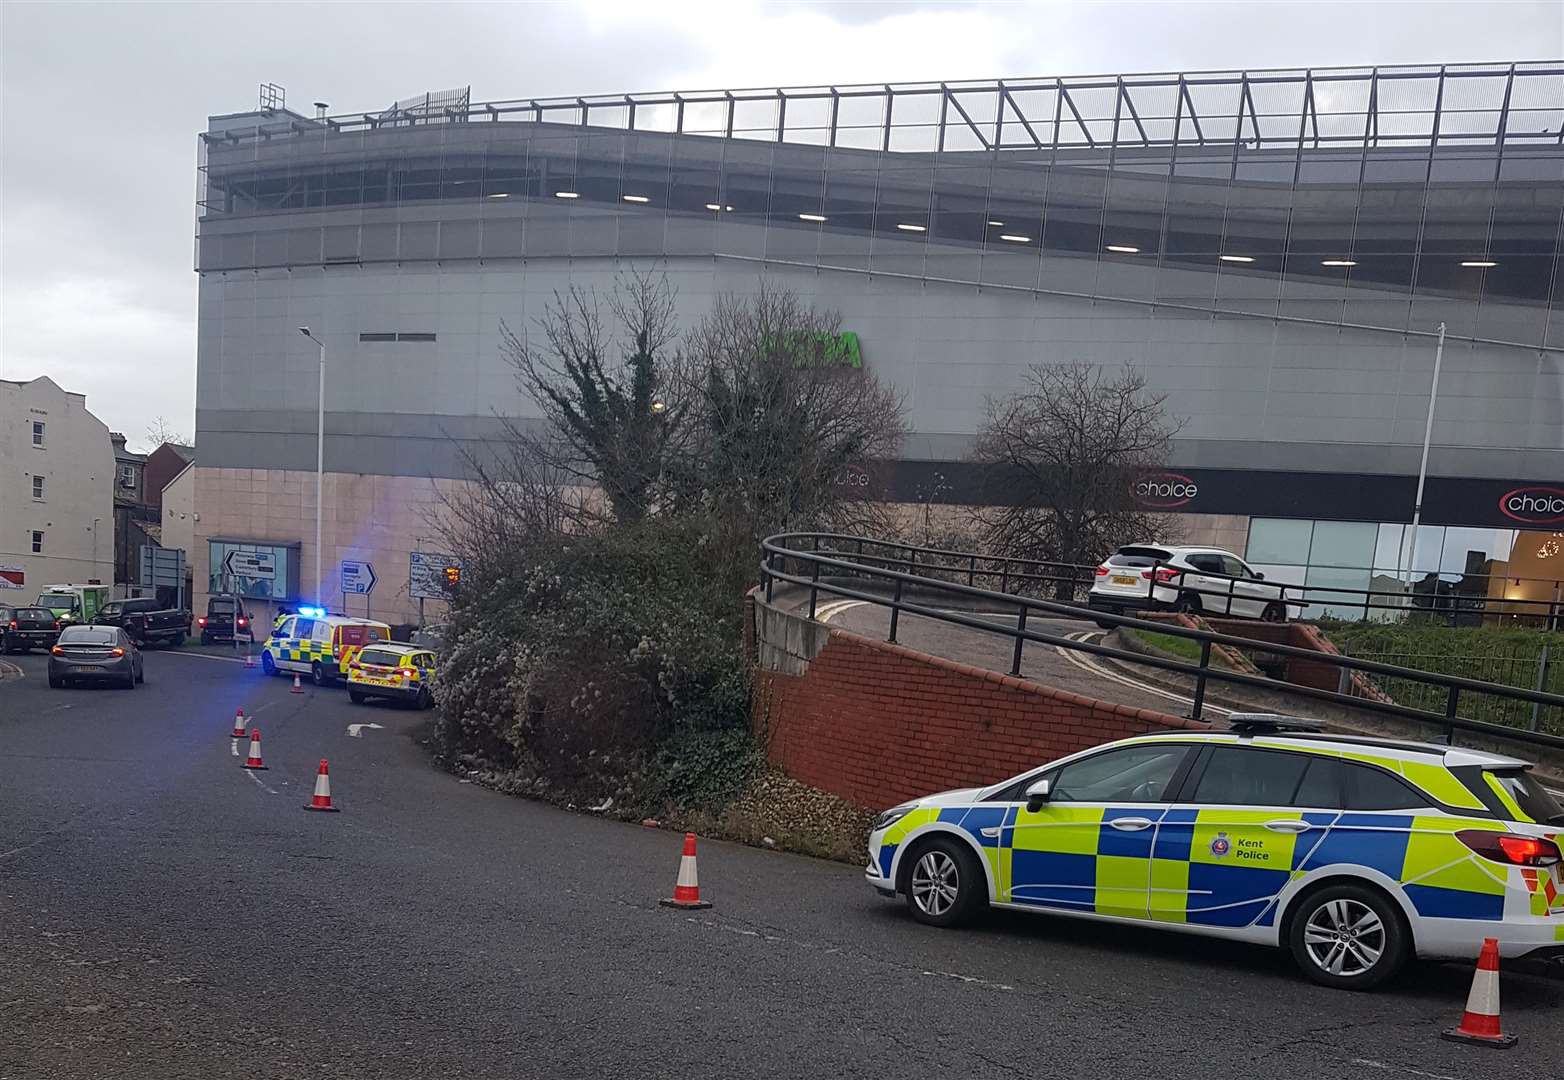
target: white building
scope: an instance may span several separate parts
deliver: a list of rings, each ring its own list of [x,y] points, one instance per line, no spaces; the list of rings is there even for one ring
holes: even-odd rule
[[[0,602],[33,601],[46,585],[68,582],[112,582],[114,458],[106,425],[88,411],[84,395],[65,391],[46,376],[26,382],[0,380]]]

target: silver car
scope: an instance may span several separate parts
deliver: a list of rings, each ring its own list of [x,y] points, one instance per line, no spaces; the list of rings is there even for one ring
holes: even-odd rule
[[[142,651],[121,627],[74,625],[64,628],[51,650],[48,668],[48,680],[50,688],[60,688],[73,681],[108,682],[130,690],[144,681]]]

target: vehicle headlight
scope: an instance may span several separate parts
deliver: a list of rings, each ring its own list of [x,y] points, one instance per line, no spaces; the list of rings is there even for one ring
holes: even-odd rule
[[[905,804],[882,812],[875,820],[872,831],[879,831],[889,827],[899,820],[916,807],[912,804]]]

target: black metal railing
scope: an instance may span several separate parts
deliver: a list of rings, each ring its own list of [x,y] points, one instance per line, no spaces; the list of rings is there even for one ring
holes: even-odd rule
[[[1417,722],[1438,728],[1449,745],[1458,731],[1564,749],[1564,734],[1474,718],[1472,705],[1491,698],[1564,711],[1564,696],[1281,644],[1265,644],[1266,654],[1330,665],[1345,674],[1337,684],[1350,690],[1350,672],[1427,688],[1429,708],[1294,684],[1211,665],[1213,646],[1252,650],[1257,644],[1250,638],[1210,632],[1083,608],[1079,605],[998,591],[879,565],[871,550],[875,545],[906,549],[909,545],[835,533],[800,533],[775,534],[762,542],[761,576],[766,600],[771,602],[778,582],[808,589],[808,617],[815,619],[821,594],[859,600],[890,609],[890,641],[895,642],[901,614],[907,613],[1009,639],[1012,643],[1011,675],[1019,675],[1026,644],[1042,644],[1172,672],[1193,679],[1191,718],[1202,719],[1210,681],[1286,693],[1336,705]],[[1199,660],[1193,663],[1133,652],[1028,626],[1028,618],[1039,615],[1092,620],[1109,627],[1125,627],[1184,638],[1199,644]],[[932,556],[957,554],[966,560],[974,582],[980,572],[971,560],[988,557],[913,547],[915,551],[889,561],[948,571],[952,564]],[[1016,614],[1014,626],[950,607],[951,603]]]
[[[1454,624],[1499,615],[1545,629],[1564,629],[1564,595],[1557,581],[1550,599],[1495,598],[1484,594],[1354,589],[1335,586],[1309,586],[1160,564],[1144,567],[1126,567],[1124,571],[1155,581],[1159,570],[1165,579],[1156,582],[1157,598],[1171,608],[1181,599],[1204,615],[1219,617],[1243,613],[1234,609],[1251,593],[1277,605],[1293,617],[1305,617],[1310,608],[1352,611],[1360,621],[1371,620],[1374,612],[1393,612],[1396,618],[1426,618]],[[1097,565],[973,553],[870,538],[810,532],[823,543],[834,543],[869,564],[941,581],[987,587],[1010,595],[1035,595],[1046,592],[1055,600],[1084,601],[1092,583],[1102,571]]]

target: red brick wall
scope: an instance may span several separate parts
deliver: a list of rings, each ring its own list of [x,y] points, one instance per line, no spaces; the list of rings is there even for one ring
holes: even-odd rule
[[[865,807],[882,808],[941,789],[986,785],[1057,757],[1110,740],[1167,728],[1206,730],[1208,725],[1152,711],[1113,705],[833,629],[828,642],[800,677],[761,670],[756,693],[755,722],[771,760],[797,779]]]
[[[1227,620],[1209,619],[1211,629],[1223,634],[1245,637],[1260,643],[1279,644],[1310,650],[1329,655],[1341,655],[1333,643],[1315,626],[1304,623],[1275,624],[1245,620]],[[1332,691],[1340,690],[1341,668],[1332,664],[1285,656],[1284,680],[1297,685]],[[1391,700],[1358,673],[1348,675],[1353,695],[1385,701]]]

